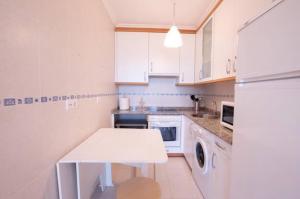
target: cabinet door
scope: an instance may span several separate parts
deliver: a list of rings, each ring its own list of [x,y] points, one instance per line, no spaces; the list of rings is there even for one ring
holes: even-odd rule
[[[213,74],[213,78],[216,79],[225,78],[234,75],[235,71],[235,49],[237,34],[236,10],[236,0],[225,0],[220,6],[216,12],[214,18],[214,41]]]
[[[164,41],[166,34],[162,33],[150,33],[149,36],[149,73],[150,75],[163,76],[178,76],[179,74],[179,66],[180,62],[179,58],[180,49],[178,48],[166,48],[164,45]]]
[[[183,117],[183,125],[184,143],[184,155],[190,167],[192,168],[193,162],[193,158],[192,154],[193,150],[193,138],[191,130],[191,125],[194,123],[191,120],[186,117]]]
[[[180,49],[180,70],[179,83],[194,83],[194,78],[195,58],[195,35],[193,34],[183,34],[182,37],[183,41],[183,45]]]
[[[115,82],[148,82],[148,33],[121,32],[117,32],[115,36],[115,66],[116,64],[115,71]]]
[[[204,81],[212,79],[212,63],[213,53],[212,55],[213,49],[213,34],[214,30],[213,25],[214,27],[214,22],[213,18],[209,18],[211,19],[204,25],[203,30],[202,49],[202,75],[203,79],[202,80]]]
[[[216,140],[213,156],[212,162],[213,172],[213,177],[212,194],[214,199],[229,199],[230,193],[230,176],[231,168],[230,170],[231,164],[231,146],[229,146],[229,145]]]
[[[196,34],[196,42],[195,63],[195,83],[196,83],[200,82],[203,77],[202,74],[202,46],[203,32],[203,28],[202,28],[198,30]]]

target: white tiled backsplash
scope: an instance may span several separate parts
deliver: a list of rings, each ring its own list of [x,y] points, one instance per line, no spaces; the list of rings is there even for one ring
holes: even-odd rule
[[[233,102],[234,100],[234,81],[229,81],[227,82],[212,84],[201,87],[201,91],[205,94],[204,100],[205,102],[205,106],[209,108],[213,109],[212,102],[215,101],[217,102],[217,107],[218,111],[220,111],[221,103],[221,101],[229,101]]]
[[[234,86],[233,82],[203,86],[196,87],[184,86],[176,86],[176,78],[162,78],[149,78],[149,85],[145,86],[131,86],[123,85],[119,86],[119,92],[120,96],[126,96],[130,98],[130,106],[138,106],[141,99],[145,102],[144,106],[174,107],[192,107],[194,102],[190,99],[190,95],[195,94],[193,95],[203,96],[206,106],[211,107],[211,103],[213,100],[217,101],[219,110],[221,100],[233,101],[234,90]]]
[[[197,89],[190,87],[182,87],[176,86],[176,78],[149,78],[149,85],[145,86],[119,86],[119,90],[120,96],[126,96],[130,98],[130,106],[138,106],[141,99],[142,98],[145,103],[145,106],[174,107],[190,107],[194,105],[190,99],[190,95],[193,94],[199,93],[199,89]]]

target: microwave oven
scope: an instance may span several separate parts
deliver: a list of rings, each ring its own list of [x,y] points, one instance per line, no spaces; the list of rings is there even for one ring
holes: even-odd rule
[[[234,120],[234,104],[235,103],[231,102],[222,101],[221,104],[221,114],[220,121],[221,125],[228,128],[233,130]]]

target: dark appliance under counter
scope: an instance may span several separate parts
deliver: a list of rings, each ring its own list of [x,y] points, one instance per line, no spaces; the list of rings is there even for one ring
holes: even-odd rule
[[[145,114],[114,114],[114,128],[127,128],[142,129],[146,129],[148,128],[147,115]]]

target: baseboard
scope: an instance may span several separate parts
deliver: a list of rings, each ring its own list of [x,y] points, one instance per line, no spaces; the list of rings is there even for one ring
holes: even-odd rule
[[[168,157],[184,157],[184,154],[182,153],[168,153],[168,155],[167,153]]]

